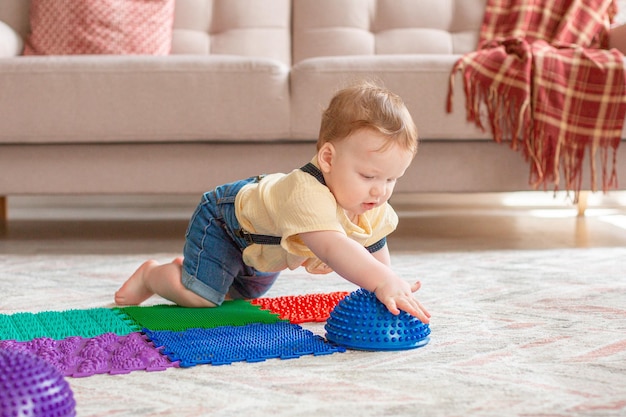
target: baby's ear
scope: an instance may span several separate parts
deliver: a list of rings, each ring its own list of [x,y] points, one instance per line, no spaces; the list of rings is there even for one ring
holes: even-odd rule
[[[328,173],[333,165],[333,159],[336,151],[334,146],[330,142],[326,142],[319,150],[317,154],[317,158],[320,169],[323,173]]]

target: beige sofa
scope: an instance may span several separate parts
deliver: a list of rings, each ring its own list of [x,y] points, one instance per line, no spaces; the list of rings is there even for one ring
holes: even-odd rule
[[[488,134],[465,122],[465,99],[457,81],[453,113],[446,114],[445,105],[450,69],[460,55],[475,49],[485,0],[176,0],[171,56],[104,55],[21,56],[22,45],[29,32],[29,0],[1,0],[0,5],[0,196],[43,194],[155,194],[198,193],[223,182],[265,172],[286,171],[302,165],[312,157],[321,111],[337,88],[357,77],[376,77],[404,98],[416,121],[422,142],[416,161],[398,185],[398,192],[490,192],[528,190],[528,166],[521,154],[491,140]],[[626,184],[626,155],[618,153],[620,184]]]

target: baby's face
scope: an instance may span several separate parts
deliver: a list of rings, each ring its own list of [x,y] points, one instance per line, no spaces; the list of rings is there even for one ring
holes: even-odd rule
[[[382,150],[387,141],[385,137],[376,131],[365,129],[360,129],[341,141],[334,143],[329,165],[323,169],[327,185],[335,197],[340,207],[344,209],[350,218],[354,217],[385,203],[391,196],[397,180],[402,176],[414,157],[411,152],[394,144]]]

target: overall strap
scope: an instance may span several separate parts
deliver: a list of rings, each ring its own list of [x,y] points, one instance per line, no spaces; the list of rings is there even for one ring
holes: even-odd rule
[[[311,175],[317,179],[322,185],[326,185],[323,175],[323,174],[320,169],[310,162],[300,168],[302,171],[307,173]]]
[[[273,245],[280,245],[281,239],[282,237],[248,233],[243,229],[239,229],[234,233],[239,237],[245,239],[248,244]],[[323,175],[320,169],[310,162],[300,168],[304,172],[308,173],[318,180],[321,184],[326,185]],[[386,239],[384,236],[382,239],[366,248],[370,253],[376,252],[384,247],[386,243]]]

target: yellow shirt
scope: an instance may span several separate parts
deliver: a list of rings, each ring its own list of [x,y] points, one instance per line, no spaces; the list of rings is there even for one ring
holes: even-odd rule
[[[359,216],[355,225],[347,216],[342,208],[338,206],[332,192],[312,175],[301,170],[297,169],[288,174],[278,173],[265,176],[257,183],[249,184],[240,190],[235,201],[236,216],[242,228],[249,233],[281,237],[281,245],[266,245],[252,244],[243,251],[243,259],[246,264],[264,272],[280,271],[287,268],[294,269],[304,264],[310,272],[321,272],[321,263],[302,241],[298,235],[305,232],[328,230],[341,232],[366,247],[372,245],[396,229],[398,217],[390,205],[386,203]]]

